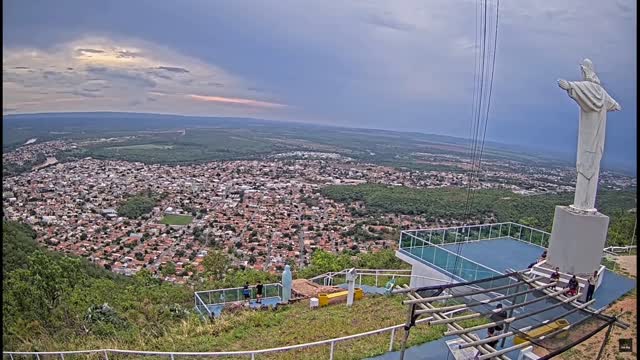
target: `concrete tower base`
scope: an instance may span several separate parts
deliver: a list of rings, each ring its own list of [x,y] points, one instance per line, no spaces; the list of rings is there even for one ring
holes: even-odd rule
[[[605,245],[609,221],[609,217],[597,212],[580,212],[565,206],[556,206],[552,231],[547,256],[547,266],[552,267],[560,267],[560,272],[574,274],[580,277],[587,277],[595,271],[600,269],[603,250]]]

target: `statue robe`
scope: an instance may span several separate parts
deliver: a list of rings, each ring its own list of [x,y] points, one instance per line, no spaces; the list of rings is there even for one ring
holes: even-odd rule
[[[573,207],[583,210],[595,211],[595,202],[600,164],[604,148],[606,121],[607,112],[621,110],[620,106],[604,89],[601,85],[590,81],[568,82],[570,87],[567,91],[568,95],[577,102],[580,108],[580,118],[577,157],[577,181]]]

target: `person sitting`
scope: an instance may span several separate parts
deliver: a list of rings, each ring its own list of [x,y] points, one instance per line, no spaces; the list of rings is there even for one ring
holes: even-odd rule
[[[571,279],[569,281],[567,287],[569,290],[566,295],[569,297],[576,295],[578,293],[578,289],[579,285],[577,279],[575,275],[573,275]]]
[[[545,260],[546,260],[547,254],[547,250],[544,250],[540,257],[536,259],[536,261],[532,263],[528,266],[528,269],[530,269],[537,264]]]

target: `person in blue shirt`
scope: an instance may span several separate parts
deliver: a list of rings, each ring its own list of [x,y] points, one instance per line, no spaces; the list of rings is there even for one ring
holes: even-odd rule
[[[244,286],[242,291],[244,298],[244,299],[248,304],[250,301],[250,295],[249,284],[247,281]]]

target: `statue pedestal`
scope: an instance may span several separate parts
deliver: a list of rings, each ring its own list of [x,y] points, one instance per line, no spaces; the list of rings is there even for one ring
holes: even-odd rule
[[[603,250],[605,245],[609,221],[609,217],[597,212],[577,212],[566,206],[556,206],[552,231],[548,250],[547,263],[550,267],[559,267],[561,273],[570,273],[580,277],[587,277],[596,270],[600,269]]]

